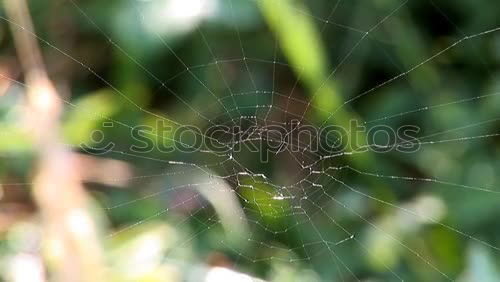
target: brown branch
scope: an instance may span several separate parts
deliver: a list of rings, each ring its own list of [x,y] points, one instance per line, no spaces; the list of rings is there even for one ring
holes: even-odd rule
[[[105,281],[102,254],[93,218],[88,211],[89,205],[89,199],[82,185],[74,159],[66,148],[59,144],[59,118],[62,107],[61,101],[55,88],[49,79],[44,65],[41,53],[35,38],[33,26],[27,5],[25,0],[4,0],[6,11],[11,23],[11,28],[15,44],[28,87],[28,99],[29,107],[27,114],[32,126],[31,130],[38,154],[37,169],[34,177],[33,196],[39,208],[43,219],[44,229],[43,243],[48,265],[56,280],[61,281]]]

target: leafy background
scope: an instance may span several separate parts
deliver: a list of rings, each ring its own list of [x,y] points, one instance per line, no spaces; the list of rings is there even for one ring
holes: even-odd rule
[[[489,0],[431,1],[341,1],[333,14],[336,1],[248,0],[223,0],[77,1],[78,7],[65,0],[47,0],[29,2],[37,34],[52,45],[40,43],[49,74],[61,95],[77,107],[65,107],[62,123],[64,143],[78,148],[81,143],[92,144],[94,130],[102,130],[106,139],[117,144],[116,151],[126,151],[133,141],[127,128],[106,125],[107,117],[132,125],[155,125],[159,118],[138,110],[95,75],[54,48],[66,51],[144,109],[180,122],[206,127],[206,121],[197,116],[159,82],[163,82],[194,108],[222,121],[226,112],[186,70],[184,65],[193,66],[193,74],[220,97],[230,95],[227,85],[236,93],[277,90],[287,96],[250,94],[236,96],[236,101],[222,100],[226,107],[240,106],[244,114],[254,114],[258,104],[276,104],[300,115],[305,105],[286,98],[293,88],[292,97],[322,108],[311,107],[306,116],[311,123],[319,125],[344,102],[424,62],[415,70],[342,107],[328,123],[347,126],[349,119],[371,120],[421,108],[499,92],[500,35],[494,33],[464,41],[430,61],[424,61],[464,37],[500,26],[500,4]],[[183,181],[167,174],[166,164],[155,160],[207,161],[202,156],[154,151],[140,157],[112,152],[97,156],[75,149],[80,158],[91,158],[82,169],[93,177],[84,186],[93,199],[90,209],[98,224],[110,281],[202,281],[213,266],[222,266],[270,281],[330,281],[355,280],[323,245],[302,248],[303,242],[319,241],[312,227],[312,222],[327,241],[338,242],[347,237],[331,220],[329,215],[339,222],[371,251],[369,256],[353,239],[332,247],[357,278],[366,281],[392,281],[396,279],[388,268],[407,281],[437,281],[446,280],[432,266],[461,281],[498,281],[498,239],[500,233],[498,195],[434,182],[376,177],[347,170],[337,174],[338,178],[359,190],[400,207],[418,211],[458,230],[454,231],[434,222],[426,221],[333,183],[325,185],[327,193],[402,242],[403,246],[392,240],[339,204],[324,197],[315,197],[310,219],[299,213],[289,218],[264,207],[271,204],[283,209],[295,204],[292,200],[276,202],[263,192],[258,203],[250,201],[256,195],[242,188],[237,204],[245,208],[263,208],[260,214],[247,213],[248,218],[267,227],[250,224],[254,244],[242,240],[236,225],[228,228],[219,220],[232,215],[225,206],[199,191],[163,193],[164,188],[179,185]],[[35,155],[33,143],[22,125],[24,91],[22,86],[2,80],[0,102],[0,192],[0,265],[3,280],[18,281],[26,255],[50,277],[52,250],[40,242],[42,221],[32,199],[30,185],[8,185],[12,183],[32,183]],[[469,186],[496,190],[498,182],[500,139],[493,137],[424,146],[415,154],[387,153],[338,158],[333,165],[349,165],[361,171],[421,178],[433,178]],[[500,97],[494,95],[378,121],[370,125],[385,124],[395,128],[404,124],[419,125],[421,136],[440,133],[426,141],[498,133],[500,123],[496,121]],[[2,74],[19,80],[23,79],[8,24],[3,20],[0,32],[0,65]],[[245,155],[243,162],[278,180],[286,179],[294,170],[283,170],[278,163],[262,164]],[[366,36],[367,31],[400,5],[404,5]],[[277,236],[268,230],[283,230],[304,219],[304,223]],[[190,193],[202,193],[200,199],[184,204]],[[213,62],[214,57],[221,61],[222,75]],[[176,14],[174,5],[190,7]],[[460,233],[465,233],[492,245],[486,245]],[[265,60],[242,62],[243,57]],[[265,191],[273,188],[253,182]],[[421,260],[405,246],[421,254]],[[479,126],[463,127],[485,121]],[[129,203],[109,210],[120,203]]]

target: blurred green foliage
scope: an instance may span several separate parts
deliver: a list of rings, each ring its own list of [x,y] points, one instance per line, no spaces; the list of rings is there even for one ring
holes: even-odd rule
[[[101,225],[106,255],[115,281],[182,281],[199,281],[210,266],[225,266],[271,281],[398,281],[398,277],[407,281],[499,281],[499,195],[483,189],[499,190],[500,138],[493,136],[460,141],[456,138],[499,133],[498,110],[500,103],[500,32],[480,33],[500,26],[500,2],[483,0],[395,1],[203,0],[95,1],[46,0],[30,2],[37,33],[52,45],[41,44],[50,75],[68,102],[63,118],[64,143],[77,149],[80,144],[95,145],[94,130],[104,131],[105,140],[116,143],[114,151],[101,155],[95,151],[99,158],[119,160],[133,168],[134,174],[123,188],[91,181],[86,186],[101,207],[113,207],[94,211],[107,217]],[[247,219],[250,231],[237,241],[230,238],[242,235],[224,228],[223,218],[196,186],[187,188],[199,175],[179,172],[193,167],[171,166],[169,160],[203,165],[221,161],[201,153],[188,154],[154,151],[139,156],[129,152],[131,127],[138,125],[165,126],[222,124],[246,115],[283,121],[302,116],[313,125],[335,124],[347,127],[351,119],[358,119],[368,128],[383,124],[395,129],[404,124],[418,125],[423,142],[450,139],[455,141],[423,145],[417,153],[371,153],[333,158],[328,165],[355,167],[334,172],[335,181],[324,175],[315,180],[320,186],[307,186],[309,197],[300,197],[301,189],[288,189],[282,198],[273,198],[276,188],[251,179],[237,179],[241,187],[232,192]],[[23,86],[12,83],[0,98],[0,204],[6,207],[1,219],[0,270],[6,281],[19,254],[34,252],[40,222],[30,196],[30,185],[9,185],[9,183],[31,183],[33,150],[29,137],[22,129]],[[263,164],[251,154],[241,155],[241,164],[276,181],[290,184],[299,174],[289,160],[274,158]],[[0,31],[0,68],[12,77],[22,80],[8,26],[4,21]],[[237,168],[218,165],[206,168],[219,176],[233,173]],[[173,136],[158,130],[150,132],[156,145]],[[356,236],[349,240],[343,228]],[[109,180],[121,177],[104,173]],[[467,35],[480,35],[461,41]]]

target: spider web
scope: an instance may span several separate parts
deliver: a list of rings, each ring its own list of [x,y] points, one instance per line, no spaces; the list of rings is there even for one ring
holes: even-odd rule
[[[365,116],[360,112],[359,122],[367,127],[381,125],[394,127],[424,115],[443,115],[465,104],[485,104],[493,101],[500,93],[493,92],[444,100],[414,95],[412,77],[449,53],[475,44],[498,34],[500,26],[465,34],[434,2],[430,2],[456,29],[457,38],[435,51],[407,63],[404,67],[394,61],[390,44],[398,44],[402,39],[389,43],[374,34],[394,26],[410,1],[394,1],[390,9],[378,14],[368,27],[358,28],[335,22],[335,18],[346,3],[334,0],[327,14],[321,16],[300,7],[292,6],[294,11],[311,19],[315,22],[322,37],[332,29],[349,39],[325,78],[313,92],[304,88],[303,69],[292,65],[284,56],[280,42],[273,32],[268,31],[268,46],[256,46],[238,26],[232,0],[217,2],[230,11],[231,38],[225,39],[237,53],[228,57],[208,31],[197,26],[193,32],[206,50],[204,61],[192,64],[160,33],[154,30],[152,36],[169,52],[181,69],[167,78],[155,73],[144,63],[119,44],[77,3],[69,0],[75,10],[116,50],[155,84],[159,93],[172,96],[177,102],[174,107],[160,110],[147,109],[76,56],[28,30],[30,34],[59,54],[82,67],[131,106],[131,110],[177,127],[193,125],[199,128],[214,126],[230,126],[252,128],[244,138],[231,131],[217,139],[203,133],[199,136],[231,149],[242,144],[260,144],[264,141],[276,145],[265,164],[260,158],[262,152],[240,154],[233,151],[217,152],[204,145],[200,150],[190,153],[177,151],[166,153],[143,154],[127,150],[127,139],[103,156],[147,164],[148,170],[157,172],[138,175],[129,180],[134,187],[124,201],[104,203],[111,218],[117,217],[125,206],[146,204],[153,199],[163,203],[157,211],[147,208],[142,218],[118,226],[110,236],[115,236],[154,220],[178,220],[177,229],[194,221],[201,227],[176,242],[172,253],[195,240],[214,240],[214,247],[233,255],[235,265],[246,267],[271,261],[282,261],[299,265],[332,264],[332,275],[341,281],[366,278],[354,261],[366,256],[379,263],[388,280],[402,280],[400,266],[377,257],[392,250],[380,250],[378,246],[391,246],[436,274],[436,279],[453,280],[456,275],[445,270],[442,263],[411,238],[420,234],[422,226],[432,225],[484,246],[496,254],[500,250],[494,240],[487,240],[472,233],[470,229],[447,220],[447,199],[456,200],[450,194],[480,193],[495,200],[500,192],[494,188],[461,182],[458,172],[434,171],[428,160],[435,154],[456,150],[459,154],[483,146],[500,135],[496,131],[481,132],[482,127],[493,128],[500,118],[493,111],[487,116],[477,113],[462,124],[447,121],[423,129],[415,141],[421,149],[403,156],[405,163],[396,163],[388,167],[412,165],[423,168],[424,174],[394,175],[395,169],[380,170],[376,162],[391,163],[407,152],[372,153],[371,147],[381,147],[376,144],[367,144],[357,149],[338,152],[313,150],[307,142],[288,143],[285,137],[293,134],[299,124],[311,125],[319,130],[334,123],[340,113],[346,109],[361,108],[363,102],[383,105],[378,116]],[[323,108],[316,100],[325,86],[335,80],[349,79],[350,74],[342,75],[343,70],[351,70],[357,56],[369,51],[367,45],[380,51],[385,60],[392,62],[398,73],[364,88],[351,86],[353,95],[345,98],[339,106]],[[67,107],[88,114],[89,119],[104,119],[125,130],[130,130],[139,125],[97,113],[66,100]],[[395,85],[408,91],[401,94],[411,101],[403,112],[394,111],[390,106],[392,97],[382,91]],[[175,86],[182,82],[189,82],[192,93],[202,93],[204,100],[197,100],[191,93],[179,93]],[[152,132],[143,132],[151,137],[187,146],[184,141]],[[367,155],[374,155],[377,160],[368,167],[352,160]],[[288,129],[284,136],[271,135],[268,129],[270,125],[279,125]],[[138,19],[148,21],[141,6],[130,1],[136,8]],[[384,195],[384,189],[395,190],[396,199]],[[251,5],[259,5],[260,1],[247,0]],[[344,136],[325,140],[334,143]],[[280,0],[273,5],[290,5]],[[179,108],[190,114],[179,114]],[[404,227],[397,228],[395,221]]]

